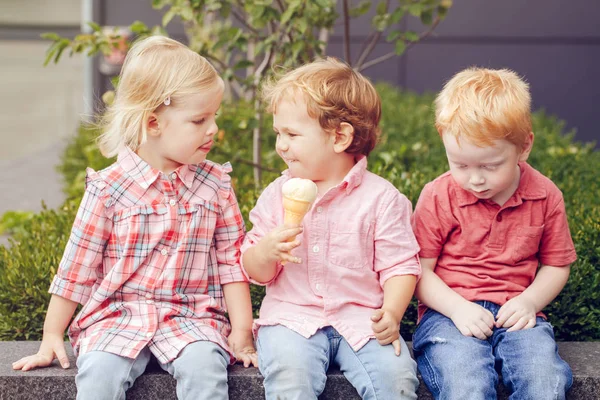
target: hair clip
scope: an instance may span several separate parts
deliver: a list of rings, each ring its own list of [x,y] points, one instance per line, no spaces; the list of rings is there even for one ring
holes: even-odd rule
[[[169,106],[171,103],[170,95],[168,98],[167,96],[165,100],[164,101],[164,105]]]

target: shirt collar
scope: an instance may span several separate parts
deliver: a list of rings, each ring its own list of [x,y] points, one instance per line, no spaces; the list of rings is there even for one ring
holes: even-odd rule
[[[130,177],[140,186],[146,190],[156,181],[161,174],[159,170],[153,168],[128,147],[126,147],[120,151],[117,158],[117,162]],[[188,189],[191,188],[195,175],[196,169],[194,165],[182,165],[172,173],[175,173]]]
[[[519,185],[515,192],[503,207],[509,205],[516,205],[521,204],[523,200],[538,200],[546,198],[547,194],[544,184],[538,175],[534,173],[535,171],[529,164],[523,161],[518,163],[521,173]],[[463,189],[457,184],[455,182],[456,195],[459,207],[471,205],[476,203],[480,200],[475,195]]]
[[[338,186],[345,188],[346,194],[350,194],[352,190],[361,184],[364,174],[367,168],[367,157],[363,155],[359,155],[356,159],[357,161]],[[281,173],[287,177],[292,178],[288,168]]]

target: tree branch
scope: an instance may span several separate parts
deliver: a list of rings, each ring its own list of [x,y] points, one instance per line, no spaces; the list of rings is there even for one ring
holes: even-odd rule
[[[382,34],[383,33],[378,31],[373,34],[369,43],[365,49],[361,54],[355,68],[360,71],[362,66],[366,59],[371,53],[377,44]],[[386,7],[385,12],[387,13],[390,1],[388,0],[386,2]]]
[[[239,11],[232,7],[231,11],[235,18],[251,32],[255,35],[259,35],[259,32],[247,23],[246,20],[243,15],[240,14]]]
[[[322,56],[326,56],[327,45],[329,38],[329,30],[325,28],[320,28],[319,33],[318,39],[322,42],[321,48]]]
[[[396,52],[391,52],[386,54],[363,64],[360,68],[356,68],[357,71],[361,72],[368,68],[385,61],[396,56]],[[427,37],[430,36],[437,26],[441,21],[441,19],[438,15],[433,22],[429,30],[425,32],[420,35],[418,41],[408,43],[406,47],[405,52],[409,50],[413,45],[421,41]]]
[[[348,0],[343,0],[343,10],[344,16],[343,14],[344,26],[344,36],[343,40],[344,48],[344,56],[346,61],[348,65],[352,65],[351,55],[350,50],[350,18],[349,11]]]

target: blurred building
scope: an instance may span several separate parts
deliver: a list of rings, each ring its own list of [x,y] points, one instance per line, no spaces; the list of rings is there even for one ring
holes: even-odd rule
[[[534,109],[542,108],[566,121],[568,128],[577,128],[577,140],[600,142],[600,137],[595,118],[597,112],[595,100],[600,93],[600,2],[596,0],[508,0],[502,1],[456,0],[447,17],[437,28],[433,36],[413,47],[402,58],[394,57],[363,72],[375,81],[383,80],[420,93],[425,91],[436,92],[456,71],[474,65],[497,68],[504,67],[513,69],[525,77],[531,85]],[[67,137],[75,132],[81,119],[91,113],[101,94],[110,87],[108,77],[100,72],[97,60],[89,60],[80,55],[71,58],[65,53],[58,65],[42,66],[49,43],[40,39],[40,34],[49,31],[72,37],[81,31],[82,22],[90,18],[101,25],[126,26],[138,19],[151,26],[160,24],[162,13],[152,9],[150,0],[0,0],[0,141],[0,214],[9,209],[39,209],[42,197],[52,207],[61,203],[60,179],[54,170]],[[370,33],[370,14],[359,20],[351,20],[352,60],[357,60],[362,44]],[[329,41],[328,55],[342,57],[342,25],[339,21]],[[381,40],[369,60],[394,50],[393,45]],[[170,35],[180,40],[185,40],[184,28],[175,21],[169,27]],[[410,19],[401,22],[400,29],[423,30],[417,21]]]
[[[463,68],[474,65],[495,68],[510,68],[524,76],[531,86],[534,109],[544,108],[547,112],[567,121],[568,127],[577,129],[576,138],[582,141],[600,141],[600,132],[597,127],[595,100],[600,93],[600,0],[505,0],[501,1],[455,0],[447,18],[437,28],[433,36],[411,48],[402,58],[394,57],[363,72],[375,81],[383,80],[417,92],[437,92],[452,75]],[[151,25],[160,25],[161,12],[151,9],[151,0],[101,0],[95,11],[99,23],[106,25],[128,25],[136,19]],[[371,14],[351,22],[352,59],[357,60],[362,44],[371,30],[370,19],[378,2],[373,1]],[[342,57],[343,27],[339,20],[335,31],[329,41],[328,54]],[[391,52],[394,46],[382,40],[369,59]],[[401,22],[401,29],[422,31],[423,27],[414,18]],[[185,38],[182,26],[172,22],[168,32],[177,38]],[[337,1],[339,10],[342,2]]]
[[[67,137],[75,133],[84,109],[83,91],[84,83],[84,59],[78,56],[71,58],[65,55],[59,65],[42,66],[49,43],[40,38],[40,33],[52,31],[71,37],[80,31],[81,11],[81,0],[0,0],[0,209],[0,215],[5,211],[14,209],[39,210],[43,198],[50,207],[57,207],[63,200],[60,178],[54,170]]]

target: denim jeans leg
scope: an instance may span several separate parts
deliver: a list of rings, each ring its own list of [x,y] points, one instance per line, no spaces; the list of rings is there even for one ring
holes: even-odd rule
[[[209,341],[197,341],[187,345],[172,362],[159,365],[175,378],[177,383],[176,390],[178,400],[228,400],[227,368],[230,360],[229,354],[217,344]]]
[[[138,377],[143,374],[150,359],[151,353],[146,346],[135,360],[133,359],[102,351],[91,351],[83,354],[78,357],[76,362],[78,370],[75,380],[77,389],[77,400],[124,400],[126,391],[130,388]]]
[[[558,399],[565,399],[565,394],[572,384],[572,371],[566,362],[560,358],[551,324],[542,317],[538,317],[536,326],[530,329],[508,332],[504,329],[497,330],[494,334],[494,342],[496,359],[501,369],[504,384],[510,391],[512,400],[538,399],[543,400]]]
[[[281,325],[260,327],[257,340],[257,347],[260,371],[264,377],[265,396],[267,400],[316,400],[325,388],[327,370],[329,365],[330,353],[329,339],[323,330],[318,330],[311,338],[306,338],[286,327]]]
[[[416,372],[416,363],[411,357],[405,341],[401,338],[401,356],[396,356],[392,345],[382,346],[373,338],[360,349],[356,353],[342,337],[334,360],[349,381],[357,390],[363,400],[412,400],[417,398],[416,392],[419,384]]]
[[[491,344],[489,340],[484,341],[476,338],[462,335],[450,319],[433,310],[428,310],[419,324],[413,336],[413,348],[419,371],[425,383],[435,398],[442,400],[481,400],[496,399],[496,388],[498,381],[498,375],[494,368],[495,361]]]

